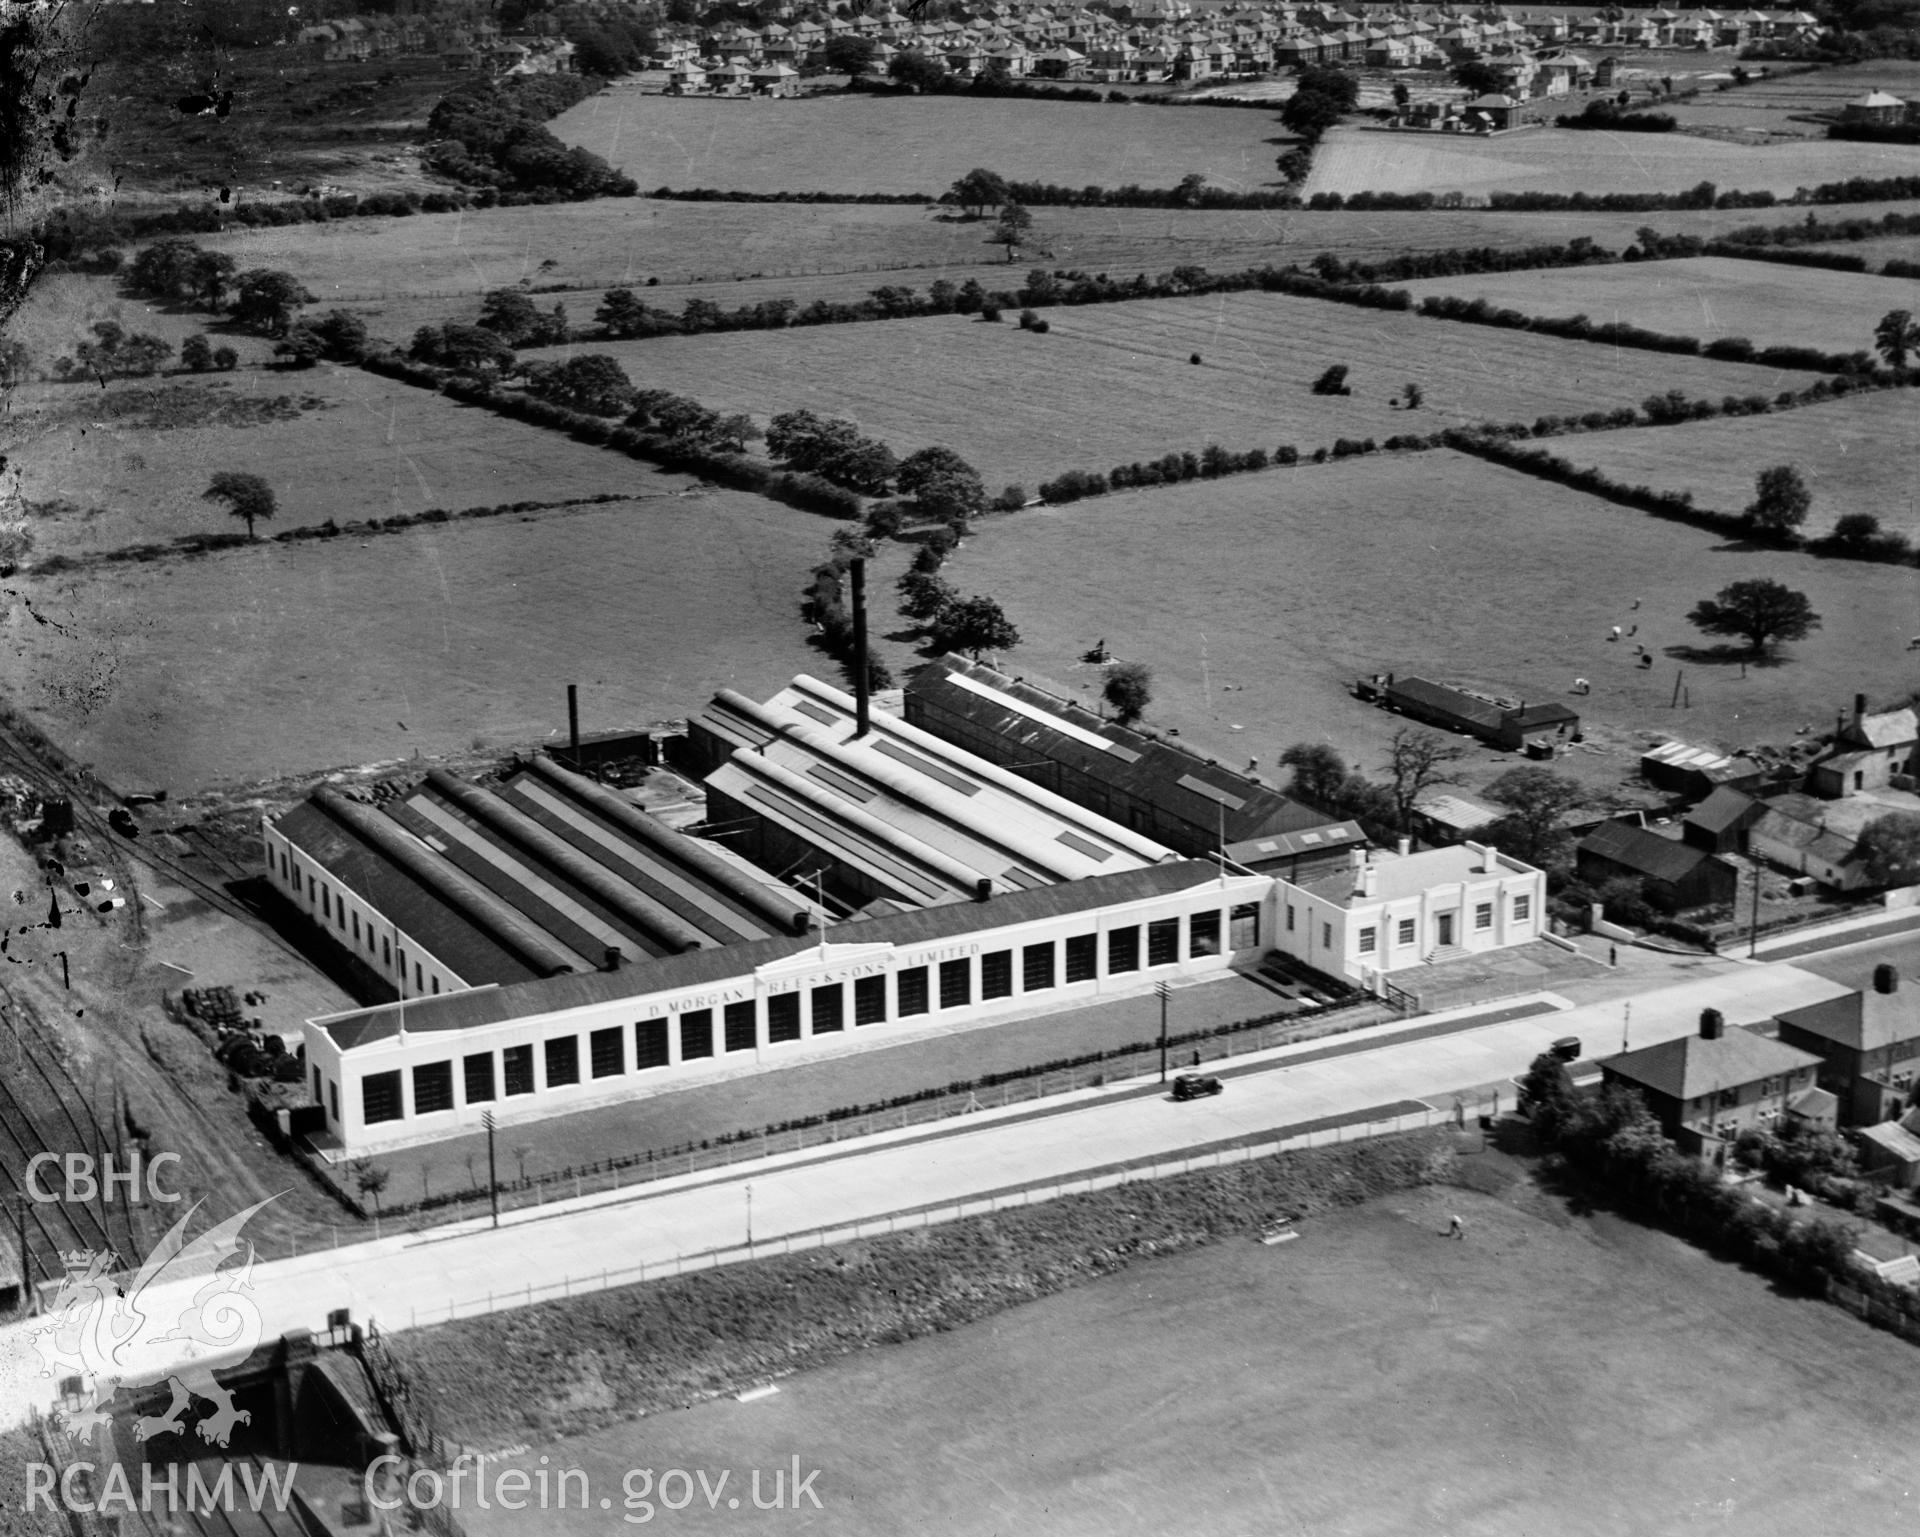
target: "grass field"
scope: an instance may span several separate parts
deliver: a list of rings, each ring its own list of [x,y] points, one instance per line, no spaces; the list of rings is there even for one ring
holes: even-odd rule
[[[565,683],[581,684],[583,724],[592,731],[683,716],[725,685],[762,698],[800,669],[825,666],[805,645],[795,606],[808,569],[825,544],[822,522],[747,493],[711,492],[541,515],[537,522],[506,518],[351,541],[265,547],[195,560],[117,569],[107,576],[11,583],[33,606],[14,603],[4,621],[10,692],[67,750],[113,782],[189,789],[493,743],[535,742],[565,728]],[[539,462],[562,462],[571,445],[546,437]],[[644,477],[645,472],[603,452],[610,473]],[[496,437],[510,424],[476,417]]]
[[[1267,767],[1292,742],[1326,739],[1371,770],[1399,719],[1351,700],[1345,686],[1361,673],[1390,670],[1461,682],[1528,699],[1564,699],[1575,676],[1591,679],[1592,696],[1576,701],[1591,748],[1564,760],[1568,769],[1600,784],[1631,776],[1647,740],[1671,734],[1729,745],[1783,742],[1857,691],[1892,698],[1913,686],[1904,644],[1914,630],[1914,572],[1722,545],[1713,537],[1443,450],[1118,495],[986,522],[943,572],[963,592],[993,594],[1020,629],[1023,643],[1005,659],[1014,671],[1048,677],[1092,702],[1101,673],[1077,660],[1098,639],[1154,671],[1154,701],[1147,720],[1230,762],[1254,755]],[[1683,619],[1692,604],[1735,579],[1769,575],[1808,593],[1826,628],[1784,652],[1784,665],[1749,669],[1668,652],[1707,641]],[[1512,756],[1473,748],[1468,769],[1477,780],[1512,766]],[[1669,709],[1677,667],[1684,667],[1691,708]],[[1554,446],[1587,462],[1597,440],[1579,437]],[[1652,670],[1638,670],[1632,644],[1643,643],[1657,656]],[[1634,643],[1608,642],[1614,624],[1639,626]]]
[[[1920,537],[1915,458],[1920,449],[1920,415],[1910,394],[1891,392],[1766,417],[1728,418],[1647,432],[1612,432],[1566,440],[1550,447],[1580,466],[1593,465],[1625,483],[1692,492],[1699,506],[1737,513],[1753,499],[1755,475],[1761,467],[1790,462],[1802,471],[1815,499],[1805,532],[1823,535],[1838,517],[1853,512],[1872,512],[1885,528]]]
[[[81,553],[210,530],[237,531],[240,525],[200,497],[215,470],[252,471],[270,481],[280,508],[263,535],[291,526],[522,501],[548,502],[605,493],[639,497],[676,495],[691,482],[540,429],[457,405],[443,396],[355,369],[324,365],[300,371],[245,369],[232,374],[117,381],[105,394],[94,385],[35,385],[18,390],[11,419],[16,434],[10,455],[20,491],[35,504],[62,504],[32,519],[36,554]],[[129,397],[155,394],[183,405],[176,418],[191,421],[223,403],[311,402],[295,414],[249,426],[148,426],[151,417],[106,420],[103,408]]]
[[[1614,134],[1546,128],[1522,131],[1480,141],[1451,135],[1377,131],[1342,126],[1328,135],[1316,154],[1306,192],[1460,192],[1483,197],[1493,191],[1679,192],[1709,180],[1724,190],[1769,191],[1785,196],[1800,187],[1857,176],[1882,177],[1920,173],[1920,147],[1817,141],[1748,146],[1687,134]],[[1664,228],[1664,215],[1649,215],[1642,220]]]
[[[1404,285],[1419,298],[1434,293],[1486,299],[1492,304],[1532,315],[1562,317],[1585,312],[1594,322],[1623,321],[1656,331],[1708,339],[1742,335],[1759,346],[1797,344],[1838,352],[1872,349],[1873,326],[1888,309],[1920,306],[1920,281],[1744,261],[1734,258],[1705,258],[1422,280]]]
[[[1890,260],[1920,261],[1920,236],[1889,236],[1859,241],[1842,241],[1808,248],[1839,254],[1855,255],[1864,260],[1870,268],[1877,270]]]
[[[1843,103],[1876,89],[1907,97],[1920,90],[1920,66],[1904,60],[1882,59],[1861,64],[1779,76],[1720,91],[1706,90],[1696,100],[1658,107],[1676,118],[1683,131],[1766,138],[1823,138],[1826,124],[1813,118],[1815,114],[1837,114]],[[1715,67],[1729,73],[1734,64],[1725,60]]]
[[[272,341],[223,324],[223,317],[203,311],[160,307],[125,293],[115,279],[69,273],[51,273],[37,277],[22,305],[6,320],[5,335],[29,347],[34,369],[47,370],[60,355],[73,356],[78,343],[95,340],[91,325],[104,321],[117,321],[128,332],[154,335],[176,349],[190,334],[207,334],[211,346],[231,346],[243,364],[265,364],[273,361]]]
[[[773,1467],[817,1469],[818,1529],[859,1537],[907,1532],[1108,1534],[1153,1532],[1367,1534],[1682,1533],[1709,1522],[1748,1532],[1897,1530],[1915,1519],[1905,1347],[1824,1303],[1781,1294],[1753,1275],[1609,1215],[1572,1217],[1564,1201],[1515,1184],[1498,1154],[1481,1154],[1468,1177],[1500,1194],[1426,1187],[1304,1222],[1300,1241],[1276,1248],[1232,1240],[1130,1269],[951,1332],[846,1357],[783,1381],[778,1397],[743,1405],[726,1398],[529,1450],[509,1465],[582,1469],[613,1510],[544,1510],[536,1522],[463,1506],[458,1515],[474,1537],[533,1531],[565,1537],[616,1530],[629,1468],[735,1470],[713,1511],[695,1483],[689,1509],[651,1513],[691,1532],[799,1530],[793,1510],[756,1514],[744,1494],[753,1467],[770,1501]],[[584,1402],[598,1387],[590,1354],[565,1383]],[[1456,1211],[1468,1224],[1464,1243],[1440,1236]]]
[[[562,140],[600,154],[649,190],[661,186],[765,192],[941,193],[975,166],[991,167],[1009,178],[1070,185],[1171,187],[1195,171],[1217,186],[1248,190],[1278,184],[1275,140],[1291,141],[1276,116],[1253,111],[1214,111],[1028,101],[856,96],[782,100],[681,99],[616,88],[578,104],[549,125]]]
[[[671,388],[719,409],[767,416],[799,406],[849,417],[902,454],[935,441],[954,447],[993,482],[1033,486],[1069,468],[1098,468],[1216,442],[1238,450],[1292,443],[1304,452],[1339,438],[1431,432],[1450,424],[1636,404],[1658,385],[1710,396],[1779,390],[1809,377],[1697,359],[1676,359],[1275,294],[1237,294],[1049,310],[1050,335],[958,316],[764,333],[740,332],[603,344],[642,386]],[[1349,365],[1352,397],[1316,397],[1309,385],[1332,364]],[[1423,385],[1428,404],[1415,413],[1388,405],[1410,379]]]

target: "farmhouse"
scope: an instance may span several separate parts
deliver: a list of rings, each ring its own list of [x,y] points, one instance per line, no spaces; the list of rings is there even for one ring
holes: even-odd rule
[[[1577,846],[1577,868],[1582,879],[1598,884],[1621,878],[1637,880],[1650,900],[1673,911],[1733,902],[1738,891],[1738,873],[1734,866],[1704,849],[1628,823],[1604,821]]]
[[[1792,874],[1810,876],[1836,891],[1855,891],[1867,886],[1867,877],[1852,835],[1827,825],[1820,803],[1806,795],[1794,794],[1775,797],[1765,803],[1766,810],[1750,827],[1746,836],[1750,855]]]
[[[760,865],[811,882],[846,912],[879,900],[910,908],[971,899],[987,891],[1013,891],[1132,869],[1176,858],[1170,848],[896,718],[872,713],[863,725],[861,702],[804,674],[762,706],[728,689],[689,724],[685,759],[691,771],[705,776],[710,832]]]
[[[362,982],[403,999],[618,965],[623,957],[655,957],[805,931],[819,915],[814,904],[716,844],[675,832],[619,795],[538,754],[525,769],[492,792],[436,768],[410,794],[377,807],[326,786],[261,829],[269,876],[277,892],[351,962]]]
[[[1016,773],[1180,853],[1197,857],[1229,844],[1329,827],[1335,820],[1295,802],[1270,787],[1175,746],[1105,720],[1077,704],[973,662],[948,655],[923,668],[905,689],[904,712],[908,722],[952,745]]]
[[[1896,778],[1910,781],[1920,763],[1920,716],[1912,706],[1869,714],[1864,695],[1856,695],[1851,719],[1842,719],[1838,724],[1830,753],[1811,767],[1809,789],[1827,798],[1840,798],[1867,791],[1909,787],[1894,784]]]
[[[1280,884],[1273,947],[1316,971],[1368,985],[1383,974],[1485,951],[1523,945],[1538,939],[1545,927],[1545,874],[1486,845],[1468,842],[1458,846],[1411,853],[1403,842],[1399,854],[1353,850],[1345,868]]]
[[[1406,716],[1454,732],[1472,735],[1495,746],[1519,751],[1535,744],[1547,745],[1579,734],[1579,715],[1563,704],[1499,701],[1415,676],[1397,679],[1392,673],[1373,679],[1370,688],[1382,696],[1388,707]]]
[[[1600,1060],[1603,1082],[1637,1090],[1668,1137],[1689,1153],[1702,1154],[1715,1140],[1730,1141],[1747,1128],[1768,1129],[1789,1111],[1790,1103],[1813,1085],[1818,1056],[1736,1026],[1729,1030],[1719,1010],[1707,1009],[1702,1014],[1698,1033]]]
[[[846,923],[818,935],[773,937],[738,946],[658,957],[630,966],[412,1000],[310,1020],[306,1031],[313,1092],[326,1114],[326,1133],[315,1140],[332,1155],[351,1156],[370,1146],[444,1137],[474,1126],[489,1109],[506,1121],[539,1118],[654,1091],[898,1041],[917,1031],[963,1028],[1148,990],[1157,982],[1210,976],[1262,952],[1275,881],[1200,861],[1176,862]]]
[[[1788,1011],[1779,1016],[1779,1039],[1821,1057],[1818,1084],[1836,1096],[1843,1125],[1871,1126],[1898,1116],[1916,1101],[1916,1078],[1920,1076],[1920,1000],[1911,989],[1901,990],[1898,969],[1885,963],[1875,967],[1870,988],[1827,1001]]]

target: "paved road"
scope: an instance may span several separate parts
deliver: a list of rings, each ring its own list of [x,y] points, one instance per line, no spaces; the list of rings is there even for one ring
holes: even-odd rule
[[[335,1307],[395,1330],[447,1317],[448,1304],[506,1306],[529,1285],[558,1287],[564,1277],[594,1286],[604,1269],[672,1264],[677,1256],[736,1246],[745,1238],[750,1198],[754,1238],[759,1242],[1082,1172],[1134,1158],[1176,1156],[1186,1148],[1280,1130],[1396,1101],[1424,1101],[1444,1109],[1456,1090],[1507,1081],[1558,1036],[1578,1035],[1592,1054],[1614,1050],[1621,1029],[1623,1005],[1610,1001],[1393,1043],[1404,1023],[1356,1033],[1356,1040],[1387,1037],[1379,1047],[1328,1058],[1319,1042],[1264,1053],[1266,1070],[1236,1075],[1223,1096],[1186,1104],[1105,1089],[1085,1090],[1075,1113],[1040,1116],[986,1112],[946,1135],[881,1134],[858,1155],[821,1160],[802,1153],[647,1186],[644,1192],[611,1192],[510,1217],[497,1232],[475,1223],[256,1266],[252,1292],[268,1337],[298,1327],[319,1329]],[[1695,1030],[1701,1009],[1718,1007],[1732,1023],[1761,1021],[1779,1010],[1841,994],[1844,986],[1790,965],[1736,967],[1633,999],[1631,1044],[1642,1046]],[[40,1361],[21,1325],[0,1333],[0,1421],[12,1420],[27,1403],[50,1404],[54,1382],[35,1376]],[[177,1317],[192,1287],[140,1299],[155,1318]]]

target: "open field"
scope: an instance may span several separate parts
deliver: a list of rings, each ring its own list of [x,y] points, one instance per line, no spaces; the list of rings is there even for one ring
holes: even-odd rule
[[[1431,279],[1404,284],[1418,298],[1434,293],[1486,299],[1494,305],[1538,316],[1561,317],[1584,313],[1596,322],[1622,321],[1657,331],[1708,339],[1742,335],[1759,346],[1804,345],[1835,352],[1871,350],[1874,323],[1891,308],[1920,306],[1920,281],[1744,261],[1736,258],[1701,257],[1680,260]]]
[[[1246,190],[1278,185],[1276,141],[1292,142],[1274,114],[994,99],[853,96],[785,99],[679,99],[615,87],[573,107],[549,125],[561,140],[601,155],[648,190],[662,186],[762,192],[941,193],[975,166],[987,166],[1012,179],[1070,185],[1173,187],[1187,174],[1199,172],[1213,185]]]
[[[169,785],[173,791],[468,747],[538,741],[565,727],[564,684],[581,684],[583,724],[591,731],[682,716],[725,685],[762,698],[800,669],[825,666],[805,645],[794,605],[825,540],[822,521],[750,494],[715,491],[541,515],[537,522],[506,518],[350,541],[267,546],[194,560],[124,568],[100,576],[11,583],[33,606],[15,603],[4,620],[10,692],[68,751],[114,783]],[[570,445],[548,434],[540,447],[555,463]],[[613,455],[601,454],[611,474],[644,474]],[[482,432],[498,435],[510,424],[475,413]]]
[[[265,365],[273,361],[273,341],[225,323],[225,317],[202,310],[159,306],[137,295],[129,295],[115,279],[71,273],[47,273],[36,278],[24,302],[6,319],[5,336],[29,347],[33,369],[47,371],[59,356],[73,356],[79,343],[96,339],[90,327],[102,321],[117,321],[129,333],[152,334],[173,347],[176,354],[168,366],[178,366],[177,349],[190,334],[206,334],[211,346],[231,346],[243,365]]]
[[[1699,506],[1736,513],[1753,499],[1756,472],[1768,465],[1790,463],[1800,469],[1814,497],[1805,533],[1823,535],[1838,517],[1855,511],[1875,514],[1884,528],[1920,538],[1915,461],[1920,449],[1920,413],[1910,392],[1887,392],[1766,417],[1726,418],[1645,432],[1608,432],[1542,445],[1582,466],[1596,465],[1617,481],[1692,492]]]
[[[1662,521],[1448,451],[1433,451],[1117,495],[985,522],[942,573],[963,593],[991,593],[1021,630],[1023,644],[1006,659],[1015,672],[1048,676],[1091,703],[1102,675],[1078,659],[1098,639],[1154,671],[1154,699],[1147,720],[1230,762],[1254,755],[1267,767],[1292,742],[1326,739],[1371,770],[1400,719],[1351,700],[1345,686],[1361,673],[1392,670],[1459,682],[1529,699],[1564,698],[1576,675],[1592,680],[1592,696],[1577,700],[1589,746],[1564,760],[1566,769],[1602,785],[1632,774],[1646,742],[1672,734],[1730,745],[1783,742],[1857,691],[1890,698],[1911,689],[1914,671],[1902,648],[1914,629],[1914,572],[1726,545],[1700,530]],[[1749,668],[1669,653],[1708,641],[1683,619],[1694,602],[1736,579],[1769,575],[1807,593],[1826,628],[1784,652],[1783,665]],[[1467,770],[1478,781],[1513,765],[1513,757],[1472,746]],[[1669,709],[1677,666],[1684,667],[1691,708]],[[1584,457],[1596,441],[1580,437],[1549,445]],[[1606,640],[1614,624],[1639,626],[1633,643]],[[1655,653],[1652,670],[1635,667],[1634,643]]]
[[[1810,247],[1808,249],[1858,256],[1867,263],[1870,269],[1878,269],[1891,259],[1920,263],[1920,236],[1888,236],[1858,241],[1837,241],[1830,244]]]
[[[1811,376],[1697,359],[1670,358],[1277,294],[1233,294],[1049,310],[1050,335],[958,316],[769,332],[733,332],[604,344],[641,386],[669,388],[727,412],[746,411],[761,419],[798,406],[852,418],[901,454],[935,441],[954,447],[997,487],[1009,481],[1032,487],[1070,468],[1097,469],[1217,442],[1236,451],[1292,443],[1304,452],[1339,438],[1431,432],[1448,425],[1636,404],[1658,385],[1713,397],[1797,387]],[[1310,384],[1334,363],[1350,366],[1351,397],[1315,396]],[[1428,404],[1412,413],[1389,406],[1410,379],[1422,384]]]
[[[352,368],[324,364],[299,371],[247,369],[231,374],[116,381],[107,391],[85,384],[28,386],[16,392],[12,413],[14,485],[43,510],[31,520],[37,555],[83,553],[191,533],[236,531],[242,526],[200,496],[215,470],[252,471],[269,480],[280,507],[263,536],[290,526],[525,501],[550,502],[605,493],[640,498],[680,495],[692,482],[553,433],[459,405],[438,394]],[[160,414],[113,418],[111,408],[151,398]],[[250,426],[220,425],[216,412],[241,413],[251,410],[265,418]],[[168,419],[205,425],[154,426]]]
[[[1680,192],[1709,180],[1724,190],[1769,191],[1786,197],[1797,188],[1856,176],[1879,177],[1920,174],[1920,146],[1808,141],[1754,147],[1686,134],[1623,134],[1540,128],[1475,141],[1461,136],[1340,127],[1330,132],[1317,152],[1305,192],[1458,192],[1477,197],[1495,191]],[[1663,228],[1663,214],[1642,219]]]
[[[1233,1240],[1129,1269],[951,1332],[855,1354],[783,1381],[778,1397],[744,1405],[727,1398],[525,1451],[508,1466],[578,1468],[613,1509],[547,1509],[534,1521],[464,1505],[458,1515],[473,1537],[534,1531],[570,1537],[619,1531],[628,1469],[734,1469],[714,1511],[695,1484],[690,1508],[671,1512],[675,1531],[798,1530],[794,1512],[752,1513],[747,1469],[762,1468],[762,1501],[771,1501],[773,1468],[815,1470],[819,1528],[852,1537],[910,1532],[1106,1534],[1144,1532],[1371,1534],[1678,1533],[1712,1520],[1751,1532],[1894,1530],[1914,1519],[1905,1347],[1824,1303],[1783,1294],[1753,1275],[1613,1216],[1571,1217],[1563,1201],[1516,1183],[1498,1153],[1463,1158],[1493,1197],[1445,1187],[1418,1189],[1302,1223],[1303,1238],[1278,1249]],[[589,1347],[554,1392],[604,1391]],[[1455,1211],[1468,1223],[1464,1243],[1440,1236]]]
[[[1657,110],[1674,115],[1684,131],[1744,134],[1758,140],[1768,137],[1823,137],[1826,123],[1811,120],[1815,114],[1838,114],[1843,103],[1876,89],[1907,97],[1920,92],[1920,64],[1894,59],[1879,59],[1859,64],[1777,76],[1721,91],[1707,90],[1694,101],[1659,105]],[[1729,74],[1734,63],[1725,60],[1714,67]],[[1748,63],[1744,67],[1753,73],[1763,66]],[[1781,65],[1766,66],[1777,71]]]

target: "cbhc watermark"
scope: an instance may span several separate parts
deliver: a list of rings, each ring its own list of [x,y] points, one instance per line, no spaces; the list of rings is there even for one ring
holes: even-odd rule
[[[27,1165],[24,1187],[29,1198],[37,1204],[88,1203],[103,1195],[108,1202],[115,1202],[115,1186],[123,1186],[128,1204],[141,1204],[143,1199],[165,1204],[181,1202],[181,1192],[163,1190],[158,1181],[160,1166],[181,1161],[177,1153],[163,1152],[143,1161],[139,1151],[132,1153],[127,1168],[117,1169],[114,1155],[109,1153],[97,1161],[91,1154],[83,1152],[56,1153],[44,1151],[35,1155]],[[41,1171],[53,1165],[59,1165],[64,1178],[58,1190],[49,1193],[40,1182]]]

